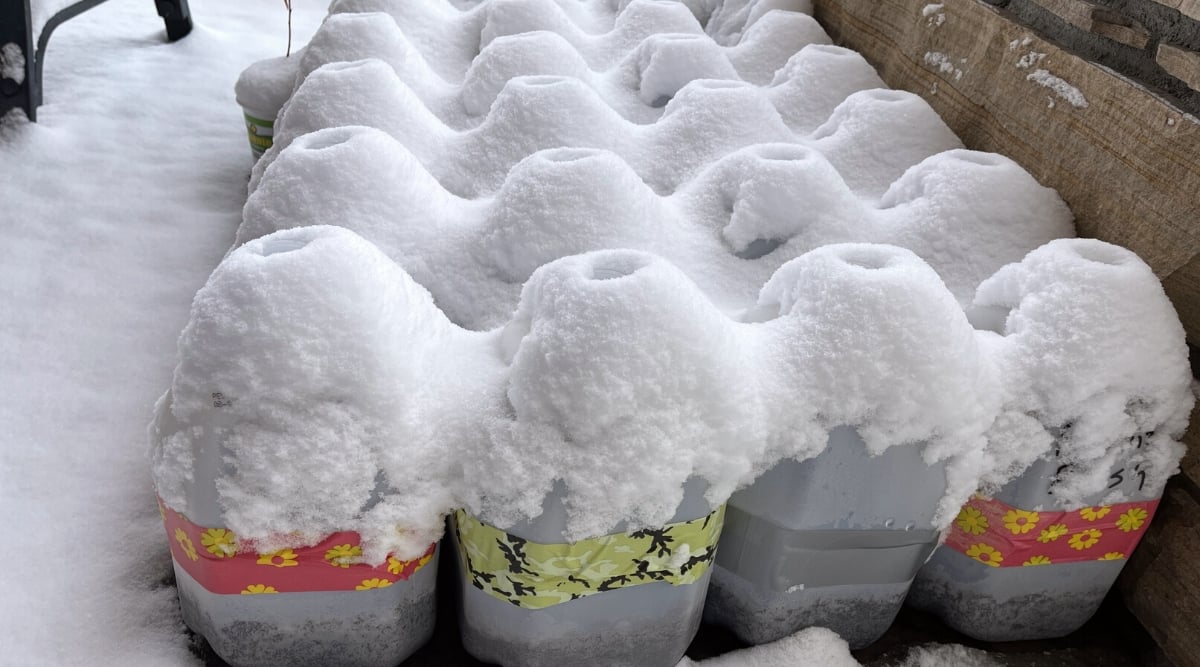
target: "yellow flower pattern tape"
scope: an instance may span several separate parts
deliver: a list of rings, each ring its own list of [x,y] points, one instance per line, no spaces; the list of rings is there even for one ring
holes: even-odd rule
[[[550,544],[530,542],[483,523],[461,510],[456,513],[454,525],[463,570],[471,584],[492,596],[523,608],[541,609],[602,592],[655,582],[683,585],[698,582],[713,562],[724,519],[723,506],[711,514],[691,521],[667,525],[661,528],[614,534],[572,543]]]
[[[224,595],[248,595],[332,591],[375,591],[406,581],[432,561],[436,553],[436,544],[431,544],[424,554],[414,559],[402,560],[390,554],[386,562],[375,565],[364,563],[360,537],[355,531],[341,531],[328,536],[316,545],[258,553],[252,544],[240,539],[228,528],[197,525],[181,514],[159,502],[159,509],[168,535],[171,539],[171,553],[176,564],[208,591]]]
[[[983,565],[997,568],[1023,566],[1060,565],[1077,562],[1124,560],[1133,551],[1149,523],[1158,504],[1157,500],[1130,502],[1117,505],[1089,507],[1076,510],[1027,510],[1010,506],[993,498],[974,496],[960,511],[950,528],[945,547],[959,552]]]

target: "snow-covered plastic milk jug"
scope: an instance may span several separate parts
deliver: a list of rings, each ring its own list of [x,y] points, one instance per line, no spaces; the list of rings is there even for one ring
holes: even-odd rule
[[[404,449],[404,442],[390,436],[384,419],[398,410],[392,387],[402,363],[393,363],[396,333],[376,303],[401,304],[403,297],[385,277],[400,270],[365,241],[340,228],[307,227],[252,240],[228,255],[196,296],[188,325],[179,339],[179,361],[171,388],[159,402],[150,431],[154,479],[171,552],[183,619],[224,660],[235,667],[279,665],[397,666],[431,637],[435,621],[436,533],[421,533],[402,558],[395,555],[407,504],[394,502],[396,478],[381,471],[379,453]],[[369,521],[377,508],[387,521]]]
[[[570,543],[562,537],[566,517],[560,488],[546,498],[542,516],[502,531],[459,511],[455,516],[453,538],[460,556],[461,628],[465,648],[478,659],[501,665],[589,665],[668,666],[678,663],[699,626],[722,517],[721,510],[713,512],[703,498],[703,484],[690,483],[683,502],[670,524],[657,528],[626,532]]]
[[[1036,461],[1026,472],[991,497],[977,496],[966,504],[952,525],[946,541],[921,570],[913,588],[909,604],[936,614],[953,629],[983,641],[1009,641],[1061,637],[1083,626],[1097,610],[1151,521],[1161,491],[1145,486],[1149,464],[1122,461],[1111,471],[1108,488],[1090,498],[1091,505],[1073,509],[1054,494],[1054,481],[1061,466],[1056,455]],[[1115,490],[1126,494],[1130,501],[1105,505],[1102,500]],[[1153,433],[1132,437],[1135,453],[1146,445]]]
[[[1193,403],[1184,332],[1154,273],[1132,252],[1094,239],[1053,240],[1016,263],[1007,265],[978,287],[971,319],[992,337],[991,347],[1005,375],[1006,410],[1031,424],[1026,437],[997,437],[989,445],[993,459],[1010,462],[1011,474],[991,481],[997,492],[970,498],[952,523],[946,540],[920,572],[909,599],[913,606],[937,613],[949,626],[983,641],[1005,641],[1060,637],[1077,629],[1094,614],[1150,523],[1167,478],[1175,471],[1184,448],[1178,443]],[[1023,473],[1021,462],[1033,460]]]
[[[242,548],[235,533],[225,528],[214,481],[223,464],[220,460],[221,440],[233,425],[222,422],[221,407],[228,398],[214,391],[212,414],[202,420],[205,436],[195,451],[195,482],[190,485],[187,516],[159,503],[168,536],[183,619],[189,628],[205,639],[216,654],[234,667],[281,665],[397,665],[432,637],[435,616],[436,548],[416,560],[403,561],[393,558],[377,568],[354,562],[361,553],[356,532],[336,532],[313,546],[262,553]],[[153,429],[157,438],[169,438],[179,430],[170,412],[170,393],[160,400]]]
[[[481,499],[522,497],[519,513],[510,509],[493,521],[484,502],[479,512],[458,511],[453,532],[459,556],[462,607],[461,629],[466,649],[481,660],[506,665],[672,667],[680,661],[699,625],[725,509],[706,500],[711,482],[697,472],[696,459],[712,460],[711,448],[732,443],[721,418],[705,421],[690,416],[728,413],[728,398],[715,391],[733,360],[737,339],[729,335],[732,324],[677,267],[650,254],[627,250],[606,250],[563,258],[540,267],[525,285],[516,315],[502,330],[498,346],[511,362],[507,388],[510,418],[464,467],[483,484]]]
[[[756,644],[774,641],[811,625],[831,628],[856,648],[869,644],[885,632],[899,610],[915,574],[937,544],[956,458],[982,446],[983,434],[994,415],[986,406],[994,375],[981,363],[975,332],[935,272],[910,251],[884,245],[846,244],[824,246],[782,266],[762,290],[758,307],[745,318],[762,322],[763,336],[777,330],[787,337],[775,347],[794,351],[795,360],[775,366],[785,383],[775,420],[781,426],[807,412],[809,422],[785,430],[777,440],[812,441],[803,451],[790,452],[730,500],[706,610],[707,619],[732,629],[742,640]]]
[[[855,431],[841,426],[830,433],[828,448],[814,460],[781,462],[730,499],[706,611],[709,620],[730,628],[743,640],[757,645],[780,639],[808,626],[830,627],[855,648],[872,643],[888,629],[902,604],[913,577],[937,544],[938,534],[933,525],[934,512],[946,486],[944,466],[925,464],[918,446],[896,446],[873,458]]]

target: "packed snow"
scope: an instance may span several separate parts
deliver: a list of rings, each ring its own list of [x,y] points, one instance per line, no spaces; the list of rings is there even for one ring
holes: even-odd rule
[[[1069,434],[1060,440],[1061,460],[1071,466],[1059,474],[1055,495],[1076,506],[1106,487],[1115,462],[1148,463],[1147,489],[1160,489],[1176,468],[1184,447],[1176,439],[1186,427],[1193,400],[1190,391],[1191,375],[1184,331],[1164,290],[1150,268],[1129,250],[1093,239],[1065,239],[1051,242],[1030,253],[1021,263],[1008,265],[981,285],[972,308],[973,318],[981,328],[994,330],[1004,337],[993,342],[992,357],[1007,379],[1005,409],[1014,415],[1033,415],[1043,424],[1070,426]],[[1006,444],[999,436],[992,441],[999,457],[1017,462],[999,469],[1023,467],[1030,452],[1019,434]],[[1150,433],[1151,446],[1139,448],[1132,436]],[[1104,504],[1130,500],[1114,492]]]
[[[860,663],[851,656],[848,645],[834,633],[823,628],[810,628],[778,641],[728,653],[714,658],[696,661],[685,658],[676,667],[859,667]]]
[[[431,292],[450,319],[471,329],[501,325],[515,308],[521,285],[540,266],[561,256],[605,248],[626,247],[657,253],[681,268],[724,310],[749,308],[769,276],[787,261],[822,244],[847,241],[892,243],[910,248],[937,269],[956,297],[968,304],[977,284],[1003,265],[1020,259],[1034,246],[1072,233],[1070,214],[1054,192],[1037,184],[1021,167],[1001,156],[955,149],[924,159],[893,183],[878,203],[855,195],[828,159],[816,150],[793,144],[759,144],[722,157],[666,198],[653,192],[619,155],[595,148],[559,148],[540,151],[516,164],[495,196],[465,200],[446,191],[406,148],[380,130],[342,126],[305,135],[281,153],[247,203],[239,243],[277,230],[335,221],[374,242]],[[322,182],[335,197],[304,184]]]
[[[563,146],[600,148],[617,153],[657,192],[670,193],[708,163],[735,150],[758,143],[781,142],[808,144],[826,155],[854,191],[877,197],[908,167],[935,153],[963,146],[930,107],[916,95],[900,91],[854,90],[823,120],[782,117],[777,108],[800,91],[788,78],[766,91],[746,82],[702,79],[688,83],[667,104],[661,117],[651,124],[635,124],[622,117],[582,80],[558,75],[522,76],[507,81],[481,125],[460,132],[442,123],[383,61],[371,59],[326,65],[306,77],[281,113],[273,146],[254,167],[250,190],[256,190],[264,172],[295,138],[326,127],[362,125],[380,128],[404,144],[447,190],[465,198],[495,193],[514,164],[538,150]],[[885,153],[870,149],[873,142],[886,139],[892,150]],[[342,100],[331,106],[328,99]]]
[[[565,481],[568,540],[608,534],[622,522],[632,527],[663,525],[674,515],[688,478],[704,478],[713,507],[783,457],[810,458],[822,450],[834,425],[858,426],[871,452],[904,443],[925,442],[928,462],[951,460],[951,488],[941,508],[947,522],[975,488],[997,392],[966,316],[933,271],[909,251],[885,246],[829,244],[782,267],[764,288],[749,323],[736,323],[714,306],[680,270],[656,256],[629,250],[601,251],[559,259],[538,269],[525,285],[516,314],[505,326],[486,333],[472,333],[450,323],[422,288],[370,243],[340,227],[305,227],[265,236],[232,251],[197,296],[168,403],[173,428],[159,430],[155,471],[165,503],[186,514],[196,513],[187,488],[210,483],[196,472],[222,469],[192,456],[212,435],[203,425],[214,410],[230,425],[219,441],[227,470],[214,481],[227,524],[237,535],[278,548],[309,543],[338,525],[362,531],[368,558],[418,555],[441,534],[440,517],[459,506],[500,527],[537,516],[555,481]],[[309,489],[329,487],[338,494],[307,497]]]
[[[153,3],[110,1],[63,24],[51,38],[45,65],[45,101],[36,124],[27,123],[18,111],[0,121],[0,195],[6,239],[0,251],[0,378],[7,397],[0,409],[0,512],[8,537],[0,541],[0,555],[6,564],[0,574],[0,663],[19,665],[194,665],[170,580],[171,564],[145,458],[147,411],[171,380],[179,332],[187,322],[190,300],[229,246],[241,216],[248,162],[245,136],[231,88],[240,70],[252,61],[284,53],[286,14],[274,4],[214,0],[191,3],[197,27],[185,40],[169,45]],[[297,38],[311,34],[325,10],[323,1],[295,0]]]
[[[807,44],[828,43],[829,38],[810,16],[774,11],[758,21],[737,46],[723,47],[701,33],[650,34],[627,53],[610,70],[594,71],[575,45],[558,32],[541,30],[502,36],[488,42],[474,58],[461,84],[449,84],[437,74],[387,13],[331,14],[298,59],[276,59],[247,70],[238,84],[239,99],[261,107],[269,101],[277,110],[296,84],[322,65],[376,57],[392,67],[397,76],[442,122],[457,130],[478,125],[508,80],[521,75],[565,75],[587,83],[618,113],[632,122],[649,123],[663,113],[662,105],[689,81],[700,79],[744,80],[766,86],[791,55]],[[787,40],[774,39],[780,33],[790,36]],[[260,66],[273,68],[270,73],[259,71]],[[275,74],[286,67],[288,76]]]
[[[22,49],[19,45],[9,42],[0,47],[0,78],[9,79],[18,85],[22,84],[25,78],[26,60]]]

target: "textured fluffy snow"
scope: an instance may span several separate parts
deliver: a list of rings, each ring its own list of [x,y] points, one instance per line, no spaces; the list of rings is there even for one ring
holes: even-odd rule
[[[46,24],[53,16],[70,5],[76,4],[79,0],[30,0],[30,20],[32,32],[32,43],[37,43]]]
[[[668,196],[657,195],[618,154],[588,147],[540,150],[511,169],[495,196],[466,200],[447,192],[407,149],[382,131],[344,126],[307,134],[280,153],[247,203],[239,243],[281,229],[335,221],[373,241],[430,291],[451,320],[469,328],[486,328],[503,323],[515,308],[521,285],[537,267],[565,255],[620,246],[653,252],[675,263],[724,310],[739,310],[752,306],[760,288],[781,264],[822,244],[851,241],[889,243],[908,247],[933,266],[961,302],[969,304],[977,284],[1005,264],[1016,261],[1043,242],[1072,234],[1070,214],[1054,192],[1041,186],[1015,163],[998,155],[955,150],[927,157],[892,183],[879,202],[856,195],[828,159],[817,150],[796,144],[763,144],[740,149],[712,163]]]
[[[1155,493],[1175,471],[1183,450],[1178,441],[1185,429],[1193,400],[1185,334],[1172,306],[1152,270],[1131,251],[1092,239],[1063,239],[1046,244],[1018,263],[1007,266],[980,286],[972,315],[977,324],[1003,335],[988,344],[1006,385],[1005,410],[1012,415],[1028,415],[1050,428],[1072,427],[1059,444],[1064,470],[1054,494],[1068,503],[1083,504],[1087,496],[1103,491],[1114,462],[1127,459],[1131,465],[1147,463],[1146,492]],[[997,434],[992,443],[1000,471],[1023,467],[1028,456],[1045,454],[1031,445],[1028,430],[1041,431],[1028,420],[1013,419],[1021,431],[1010,437]],[[1131,437],[1152,432],[1147,446],[1137,448]],[[1039,434],[1044,447],[1048,445],[1049,433]],[[1104,502],[1127,500],[1115,494]]]
[[[927,461],[949,460],[951,485],[940,511],[945,522],[975,489],[999,391],[964,313],[933,270],[906,249],[874,245],[829,245],[784,264],[764,288],[747,324],[724,315],[679,269],[658,257],[633,250],[607,250],[558,259],[536,270],[524,287],[517,313],[504,327],[476,334],[450,324],[425,291],[372,244],[339,227],[309,227],[278,232],[243,245],[229,255],[194,301],[192,318],[180,341],[180,361],[168,406],[178,423],[177,431],[156,433],[156,480],[166,502],[183,513],[189,510],[185,489],[204,466],[193,460],[205,413],[220,408],[233,425],[220,439],[230,471],[216,480],[228,526],[245,539],[269,541],[296,530],[289,544],[312,542],[335,525],[360,529],[369,558],[382,559],[390,549],[416,555],[441,534],[440,515],[463,505],[491,524],[507,526],[540,513],[543,498],[558,479],[566,483],[567,539],[606,534],[619,525],[662,525],[674,514],[688,478],[703,477],[713,506],[784,457],[808,458],[821,452],[834,425],[855,425],[872,451],[924,441]],[[211,396],[218,392],[233,405],[214,409]],[[336,488],[337,493],[308,496],[313,488]]]
[[[394,322],[376,313],[377,329],[397,328],[413,354],[385,377],[434,377],[417,390],[400,380],[384,408],[341,395],[324,414],[310,409],[344,379],[326,377],[318,364],[299,362],[304,373],[252,392],[246,410],[279,412],[276,420],[315,434],[330,423],[373,423],[358,439],[419,427],[420,453],[368,444],[338,472],[335,454],[315,454],[294,479],[342,473],[341,488],[357,493],[332,513],[335,524],[358,526],[377,560],[391,547],[414,554],[440,529],[435,516],[459,505],[502,527],[534,515],[557,480],[566,483],[569,539],[602,534],[619,525],[655,525],[672,516],[688,478],[703,477],[714,505],[781,459],[816,456],[834,426],[856,426],[872,451],[921,442],[927,462],[946,461],[949,485],[937,515],[943,525],[980,483],[998,484],[1047,450],[1052,419],[1028,400],[1031,379],[1056,371],[1027,361],[1021,375],[1012,373],[1013,358],[1037,358],[1039,342],[974,331],[962,309],[982,280],[1045,242],[1071,234],[1070,215],[1057,197],[1004,157],[966,151],[921,100],[905,92],[866,88],[878,81],[861,60],[829,45],[810,44],[791,57],[766,87],[733,78],[688,80],[696,71],[666,65],[671,94],[659,116],[649,95],[610,96],[595,63],[606,62],[645,78],[646,34],[634,39],[630,15],[667,9],[635,0],[591,34],[551,2],[535,17],[526,4],[496,0],[467,11],[392,8],[392,14],[333,15],[305,54],[297,88],[279,116],[275,145],[254,168],[239,244],[226,261],[240,267],[264,247],[300,243],[292,258],[319,256],[307,247],[345,244],[363,259],[344,263],[347,277],[381,266],[406,295],[418,283],[429,290]],[[288,292],[321,297],[296,312],[337,312],[325,341],[287,319],[267,324],[276,348],[356,349],[337,341],[372,322],[353,314],[374,299],[368,288],[346,306],[313,269],[285,271],[271,280],[234,272],[225,290],[277,289],[230,319],[228,337],[259,351],[241,322],[273,301],[306,303]],[[295,530],[312,540],[326,530],[316,509],[292,510],[286,493],[232,492],[228,477],[218,482],[232,529],[256,540]],[[196,407],[214,392],[216,360],[188,365],[232,343],[201,334],[183,340],[174,400],[187,398],[179,383],[198,385]],[[566,73],[526,76],[539,52],[509,34],[549,25],[543,41],[578,59]],[[461,114],[474,67],[492,77],[486,116],[459,129],[438,115]],[[407,460],[442,453],[441,488],[402,483]],[[187,476],[186,456],[165,454],[159,483],[168,490]],[[1150,453],[1165,472],[1174,466],[1173,430]],[[716,41],[695,33],[676,41],[724,56]],[[214,309],[236,302],[212,282],[204,294]],[[1086,443],[1072,461],[1107,455],[1107,443]],[[337,367],[387,368],[368,352]],[[329,228],[310,238],[303,228],[332,221],[370,240]],[[455,66],[461,86],[435,72],[438,58]],[[188,450],[187,416],[171,407],[185,426],[169,444]],[[272,400],[300,388],[312,392],[276,408]],[[269,373],[234,365],[246,383]],[[482,55],[509,38],[510,55]],[[785,12],[765,12],[744,35]],[[1072,335],[1056,320],[1046,338]],[[1164,401],[1178,399],[1176,387],[1158,386]],[[246,414],[237,423],[277,430]],[[630,123],[633,108],[648,112],[646,123]],[[429,358],[476,359],[470,367]],[[361,1],[334,8],[373,9]],[[364,395],[388,390],[368,382]]]
[[[10,79],[19,85],[24,82],[25,76],[26,61],[21,46],[10,42],[0,47],[0,78]]]
[[[460,84],[448,83],[438,75],[388,13],[331,14],[303,52],[303,57],[287,63],[293,70],[291,79],[274,76],[274,72],[246,71],[242,87],[269,90],[274,99],[291,94],[294,84],[324,64],[378,58],[391,66],[400,80],[444,123],[459,130],[478,124],[508,80],[521,75],[561,75],[576,78],[588,84],[623,117],[636,122],[650,122],[661,114],[663,104],[691,79],[740,79],[765,86],[790,56],[809,43],[829,43],[829,38],[811,16],[777,11],[762,17],[736,46],[723,47],[702,33],[653,34],[645,37],[608,69],[594,71],[576,45],[557,31],[541,30],[502,36],[488,42],[474,58]]]
[[[313,510],[312,499],[272,477],[281,468],[328,494],[331,510],[365,532],[376,550],[413,545],[440,530],[437,514],[458,501],[495,516],[537,513],[542,499],[532,492],[555,472],[529,453],[599,459],[605,475],[616,467],[603,457],[655,452],[659,440],[638,441],[636,431],[697,434],[691,471],[728,480],[781,453],[809,451],[825,424],[787,411],[786,392],[810,392],[824,380],[801,373],[817,346],[795,344],[797,332],[838,350],[848,341],[888,363],[919,364],[928,350],[905,347],[909,359],[869,348],[881,333],[843,306],[889,295],[827,255],[804,255],[766,291],[753,323],[736,322],[707,298],[716,292],[678,255],[667,263],[638,252],[607,252],[563,260],[535,278],[522,302],[519,285],[537,262],[606,245],[603,227],[585,225],[560,248],[552,236],[495,225],[496,211],[537,212],[539,182],[514,192],[506,169],[495,191],[473,199],[443,197],[419,162],[397,157],[387,141],[355,129],[325,148],[330,156],[364,141],[416,188],[409,204],[440,224],[432,237],[476,230],[472,222],[539,247],[477,264],[515,272],[504,296],[523,316],[488,333],[467,332],[446,321],[425,292],[370,245],[334,231],[337,240],[298,247],[256,241],[216,273],[183,344],[191,359],[178,386],[184,419],[201,407],[206,373],[252,398],[228,406],[243,420],[228,440],[242,473],[222,482],[222,491],[256,530],[275,531],[272,497],[293,502],[301,519],[324,528],[335,522]],[[148,407],[169,383],[190,301],[235,234],[246,174],[245,139],[230,86],[247,63],[284,52],[282,7],[214,0],[194,7],[198,29],[181,43],[163,44],[161,21],[147,3],[106,3],[57,30],[46,66],[46,101],[38,126],[11,115],[0,124],[0,200],[12,211],[0,260],[0,298],[7,316],[0,328],[0,375],[8,389],[0,415],[0,513],[12,539],[1,542],[0,646],[13,664],[191,665],[170,577],[170,564],[143,454]],[[940,317],[953,322],[930,341],[954,351],[943,362],[985,375],[996,364],[1004,409],[989,429],[991,466],[1038,454],[1049,441],[1044,426],[1071,420],[1077,489],[1103,469],[1103,419],[1116,414],[1120,431],[1155,428],[1154,469],[1163,476],[1173,467],[1186,403],[1183,337],[1150,273],[1136,261],[1080,269],[1063,245],[986,282],[972,317],[1004,334],[975,334],[974,349],[926,266],[897,250],[896,262],[920,308],[884,322],[921,340]],[[740,244],[796,230],[775,209],[838,211],[840,186],[823,190],[830,202],[770,201],[790,166],[762,170],[748,181],[739,166],[766,156],[740,146],[723,161],[701,163],[676,191],[651,193],[665,227],[682,211],[708,224],[706,243]],[[858,58],[832,47],[808,48],[823,55],[780,79],[822,81],[774,108],[792,134],[808,136],[853,92],[879,87],[867,70],[847,85],[837,59]],[[931,207],[927,263],[954,252],[932,199],[975,190],[974,168],[960,164],[961,180],[920,157],[878,183],[881,211],[901,211],[909,200]],[[771,9],[802,2],[715,3],[689,0],[684,5],[728,55]],[[665,415],[665,389],[706,387],[715,375],[720,383],[703,395],[684,391],[677,397],[688,410],[764,416],[747,424],[744,452],[716,437],[729,426],[711,418],[649,424],[630,408],[638,400]],[[312,173],[345,190],[318,209],[324,221],[344,224],[351,215],[387,222],[405,209],[366,210],[364,195],[396,188],[396,182],[337,180],[314,161]],[[844,656],[835,640],[807,630],[805,637],[741,654],[750,664],[795,664],[797,652],[822,665]],[[578,324],[555,316],[554,299],[581,321],[659,323],[606,332],[596,352],[637,371],[620,375],[595,366]],[[613,392],[555,392],[530,381],[544,350],[568,360],[552,378],[561,386],[592,370]],[[849,402],[832,418],[849,419],[889,389],[857,367]],[[877,426],[879,443],[915,436],[934,423],[906,424],[901,404]],[[648,192],[613,153],[584,152],[631,192]],[[620,351],[681,338],[677,353],[638,367]],[[707,173],[713,196],[743,203],[720,219],[700,216],[716,208],[690,190]],[[278,174],[292,173],[294,212],[326,197],[301,186],[299,161],[285,169],[281,154]],[[614,31],[613,14],[565,14],[590,37]],[[201,343],[208,338],[246,347],[252,375]],[[824,307],[808,301],[801,278],[848,290]],[[296,0],[297,39],[312,32],[325,7]],[[989,220],[1029,219],[998,186]],[[605,498],[595,481],[578,474],[578,505]],[[909,383],[893,388],[935,407],[945,398]],[[729,345],[737,356],[710,366],[702,345]],[[1085,341],[1116,361],[1105,369],[1079,353]],[[472,454],[465,468],[434,443],[453,442]],[[301,307],[317,321],[345,323],[345,329],[296,326]],[[282,455],[296,451],[329,463],[318,472]],[[435,38],[416,44],[424,55],[458,46]],[[339,270],[335,276],[300,262],[307,252]],[[748,396],[736,405],[717,402],[734,385]],[[669,255],[652,228],[642,249]],[[416,15],[443,3],[391,3]],[[961,432],[973,431],[975,416],[948,419]],[[579,295],[609,289],[592,311]],[[1054,376],[1081,367],[1078,388]],[[1001,181],[1028,179],[1000,162]],[[659,506],[645,502],[631,512],[653,518]],[[606,280],[583,280],[583,268],[597,269]],[[1023,450],[1003,447],[1023,429]],[[661,69],[665,91],[680,70]],[[165,495],[178,494],[179,483],[161,479]],[[757,386],[725,382],[753,373]],[[398,540],[397,524],[417,531]],[[794,140],[784,151],[813,150]]]
[[[1027,79],[1051,90],[1060,98],[1066,101],[1076,108],[1088,108],[1088,101],[1079,89],[1062,79],[1043,69],[1037,69],[1028,75]]]
[[[937,152],[961,147],[961,143],[922,99],[908,92],[880,90],[850,91],[828,118],[783,117],[778,110],[812,84],[803,66],[787,70],[791,76],[764,90],[742,81],[702,80],[689,82],[671,100],[656,123],[634,124],[617,114],[590,85],[576,78],[554,75],[517,77],[507,82],[481,125],[459,132],[441,122],[383,61],[373,60],[325,65],[307,77],[280,114],[273,145],[254,167],[250,188],[256,190],[263,172],[296,137],[324,128],[364,124],[386,131],[407,147],[448,191],[471,198],[496,191],[511,168],[521,159],[541,149],[564,146],[602,148],[619,154],[655,191],[670,192],[702,166],[734,150],[757,143],[784,142],[809,144],[826,155],[856,192],[877,197],[908,167]],[[819,103],[805,106],[814,114],[830,110]],[[885,139],[886,150],[876,147]]]
[[[930,644],[912,648],[903,661],[897,663],[895,667],[1002,667],[1005,663],[980,650],[952,644]]]
[[[0,408],[0,513],[7,533],[0,541],[0,645],[5,665],[122,665],[156,667],[193,664],[170,577],[172,567],[145,460],[145,427],[153,401],[170,382],[179,331],[187,323],[189,301],[227,249],[239,221],[247,171],[245,133],[230,89],[240,70],[254,60],[284,53],[284,31],[262,29],[265,21],[281,27],[286,16],[276,4],[213,0],[192,3],[197,29],[184,40],[169,45],[153,2],[107,2],[56,29],[45,65],[45,102],[34,125],[15,114],[0,122],[0,197],[5,241],[0,250],[0,376],[6,398]],[[325,3],[296,0],[297,37],[310,35]]]
[[[835,633],[824,628],[809,628],[777,641],[733,652],[710,659],[694,661],[684,657],[677,667],[858,667],[860,663],[851,656],[848,644]]]

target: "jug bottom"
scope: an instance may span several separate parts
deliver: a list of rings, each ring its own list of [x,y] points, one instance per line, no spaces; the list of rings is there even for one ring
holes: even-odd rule
[[[1083,562],[1022,567],[990,567],[954,550],[941,548],[916,577],[908,602],[914,608],[933,613],[955,630],[982,641],[1014,641],[1058,638],[1078,630],[1097,612],[1124,565],[1124,560]]]
[[[479,660],[496,664],[536,667],[586,666],[674,667],[682,657],[699,627],[709,577],[707,573],[695,583],[675,586],[660,582],[609,591],[541,609],[526,609],[498,599],[472,586],[460,578],[461,594],[460,624],[464,648]]]
[[[285,664],[299,666],[335,665],[349,667],[398,665],[432,637],[436,613],[436,559],[406,581],[379,590],[284,593],[269,595],[221,595],[208,591],[178,565],[174,566],[183,618],[188,627],[206,639],[214,652],[233,667],[253,667]]]

